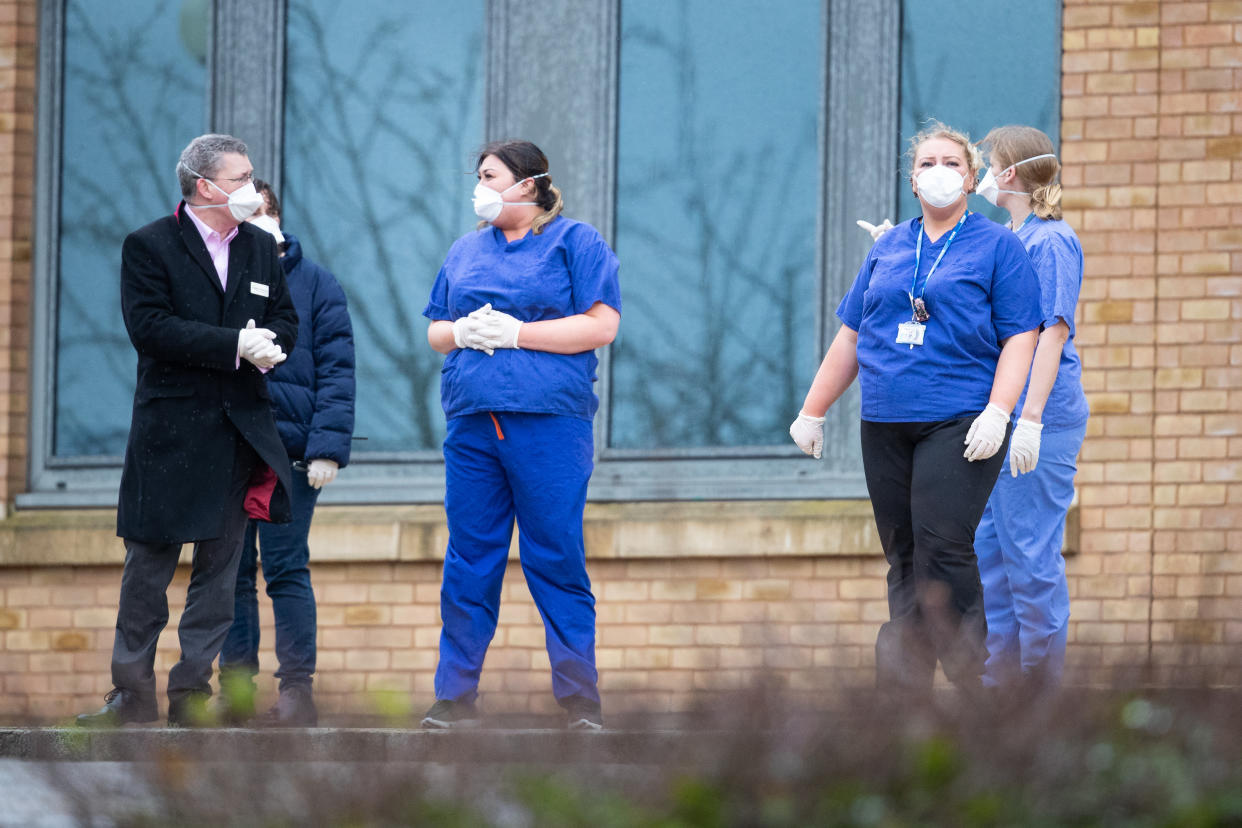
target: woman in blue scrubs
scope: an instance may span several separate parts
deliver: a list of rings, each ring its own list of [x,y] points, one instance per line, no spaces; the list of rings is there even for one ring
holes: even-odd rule
[[[923,214],[884,233],[870,251],[836,313],[842,323],[789,432],[805,453],[821,456],[824,415],[858,376],[861,389],[861,438],[865,477],[887,562],[890,621],[881,626],[875,645],[878,687],[925,692],[932,686],[937,659],[952,683],[971,693],[979,689],[987,651],[983,596],[973,543],[977,526],[1002,465],[1010,415],[1025,383],[1040,323],[1039,284],[1021,244],[1012,232],[966,208],[967,193],[973,189],[982,159],[964,134],[936,123],[911,140],[909,175]]]
[[[447,419],[445,506],[449,532],[441,595],[442,632],[435,681],[436,700],[421,722],[424,727],[478,726],[477,688],[486,651],[495,630],[515,517],[518,525],[520,559],[526,581],[545,626],[553,692],[572,729],[597,730],[603,726],[594,656],[595,622],[594,599],[586,569],[582,524],[587,485],[593,466],[592,420],[597,408],[595,350],[615,339],[621,309],[617,258],[594,227],[562,216],[562,196],[551,180],[547,158],[535,145],[522,140],[491,143],[479,152],[474,203],[480,226],[454,242],[436,279],[424,315],[432,320],[427,333],[431,348],[446,355],[441,378],[442,405]]]
[[[990,497],[976,536],[988,631],[988,658],[984,681],[989,686],[1020,687],[1035,693],[1059,686],[1064,665],[1069,615],[1069,597],[1062,546],[1067,511],[1073,499],[1077,457],[1085,436],[1089,409],[1081,381],[1081,364],[1074,346],[1074,317],[1084,270],[1083,250],[1073,230],[1061,218],[1059,168],[1051,140],[1039,130],[1021,125],[994,128],[983,140],[990,166],[978,193],[1009,212],[1010,224],[1028,252],[1040,282],[1042,324],[1028,385],[1015,410],[1020,412],[1009,449],[1010,475],[1001,475]]]

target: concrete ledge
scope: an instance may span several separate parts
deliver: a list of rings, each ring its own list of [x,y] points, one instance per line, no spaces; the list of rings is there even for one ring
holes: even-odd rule
[[[585,527],[588,558],[595,559],[869,556],[881,553],[868,500],[819,500],[815,501],[744,501],[589,503],[586,510]],[[324,506],[317,509],[310,542],[315,562],[385,562],[442,560],[447,538],[443,507],[426,505],[378,506]],[[115,535],[115,510],[32,510],[13,513],[0,523],[0,566],[53,566],[120,565],[124,556],[123,544]],[[189,546],[183,550],[183,563],[188,563]],[[517,556],[516,538],[510,554]]]
[[[331,762],[549,763],[553,764],[618,763],[633,765],[663,765],[702,761],[714,755],[728,737],[724,734],[696,733],[692,740],[680,731],[610,731],[586,733],[557,730],[517,730],[435,731],[398,729],[349,729],[327,728],[284,730],[130,728],[111,730],[92,730],[76,728],[22,729],[0,729],[0,758],[60,762],[196,760],[262,762],[316,761]]]

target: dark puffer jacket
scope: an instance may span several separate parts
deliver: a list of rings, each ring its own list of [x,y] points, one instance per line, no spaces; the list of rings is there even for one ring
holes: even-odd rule
[[[299,321],[296,344],[286,360],[267,376],[279,432],[291,460],[331,459],[344,468],[348,463],[355,416],[355,362],[352,328],[344,292],[337,280],[329,271],[303,255],[299,241],[291,234],[283,234],[288,245],[281,261]]]

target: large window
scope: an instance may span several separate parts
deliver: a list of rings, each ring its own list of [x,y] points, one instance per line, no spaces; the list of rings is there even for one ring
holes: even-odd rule
[[[119,293],[120,249],[125,234],[175,208],[179,198],[175,174],[176,161],[188,138],[205,131],[209,3],[148,0],[114,3],[68,0],[64,6],[63,82],[57,287],[54,317],[56,358],[52,453],[57,458],[118,456],[123,453],[128,433],[136,359],[121,319]]]
[[[358,355],[356,434],[368,438],[357,446],[368,454],[438,450],[444,426],[439,400],[440,356],[428,348],[422,311],[437,271],[452,241],[476,224],[471,205],[473,150],[482,144],[485,0],[444,2],[347,3],[336,0],[292,0],[288,5],[283,218],[284,228],[298,237],[306,254],[334,272],[348,293]]]
[[[609,446],[624,449],[705,449],[789,445],[787,428],[819,360],[815,310],[821,278],[817,253],[820,212],[824,43],[821,0],[791,0],[776,5],[735,3],[725,15],[715,0],[625,0],[622,4],[618,123],[616,249],[622,264],[625,318],[613,351]]]
[[[1061,0],[1030,0],[1020,3],[991,3],[982,14],[963,13],[963,4],[954,0],[902,0],[900,152],[905,153],[907,139],[933,118],[965,131],[977,142],[992,128],[1013,123],[1041,128],[1058,147],[1060,142]],[[900,220],[918,215],[918,201],[911,193],[903,165],[898,200]],[[970,199],[971,207],[997,220],[1008,221],[1008,215],[977,196]]]
[[[330,502],[433,502],[442,496],[440,358],[427,346],[421,310],[444,255],[455,238],[471,229],[472,151],[489,138],[528,137],[547,150],[570,216],[598,226],[620,255],[624,309],[618,341],[602,354],[593,499],[853,497],[863,495],[854,388],[830,414],[823,462],[803,457],[786,432],[837,325],[834,312],[870,243],[853,220],[910,216],[913,206],[898,158],[918,122],[932,115],[981,137],[990,126],[1018,121],[1059,134],[1059,2],[1043,0],[972,16],[946,0],[597,0],[543,0],[537,8],[519,0],[167,0],[41,0],[31,449],[32,491],[19,497],[21,505],[114,505],[130,411],[135,357],[120,319],[117,278],[122,237],[176,204],[175,158],[190,137],[209,130],[232,131],[249,142],[258,173],[279,187],[286,230],[299,238],[307,255],[335,272],[349,296],[358,356],[357,430],[352,466],[324,497]]]

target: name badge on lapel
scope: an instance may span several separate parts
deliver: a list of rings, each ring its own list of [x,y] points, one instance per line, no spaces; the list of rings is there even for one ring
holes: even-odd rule
[[[269,286],[266,284],[252,281],[250,284],[250,290],[252,294],[258,295],[264,297],[269,297]]]

